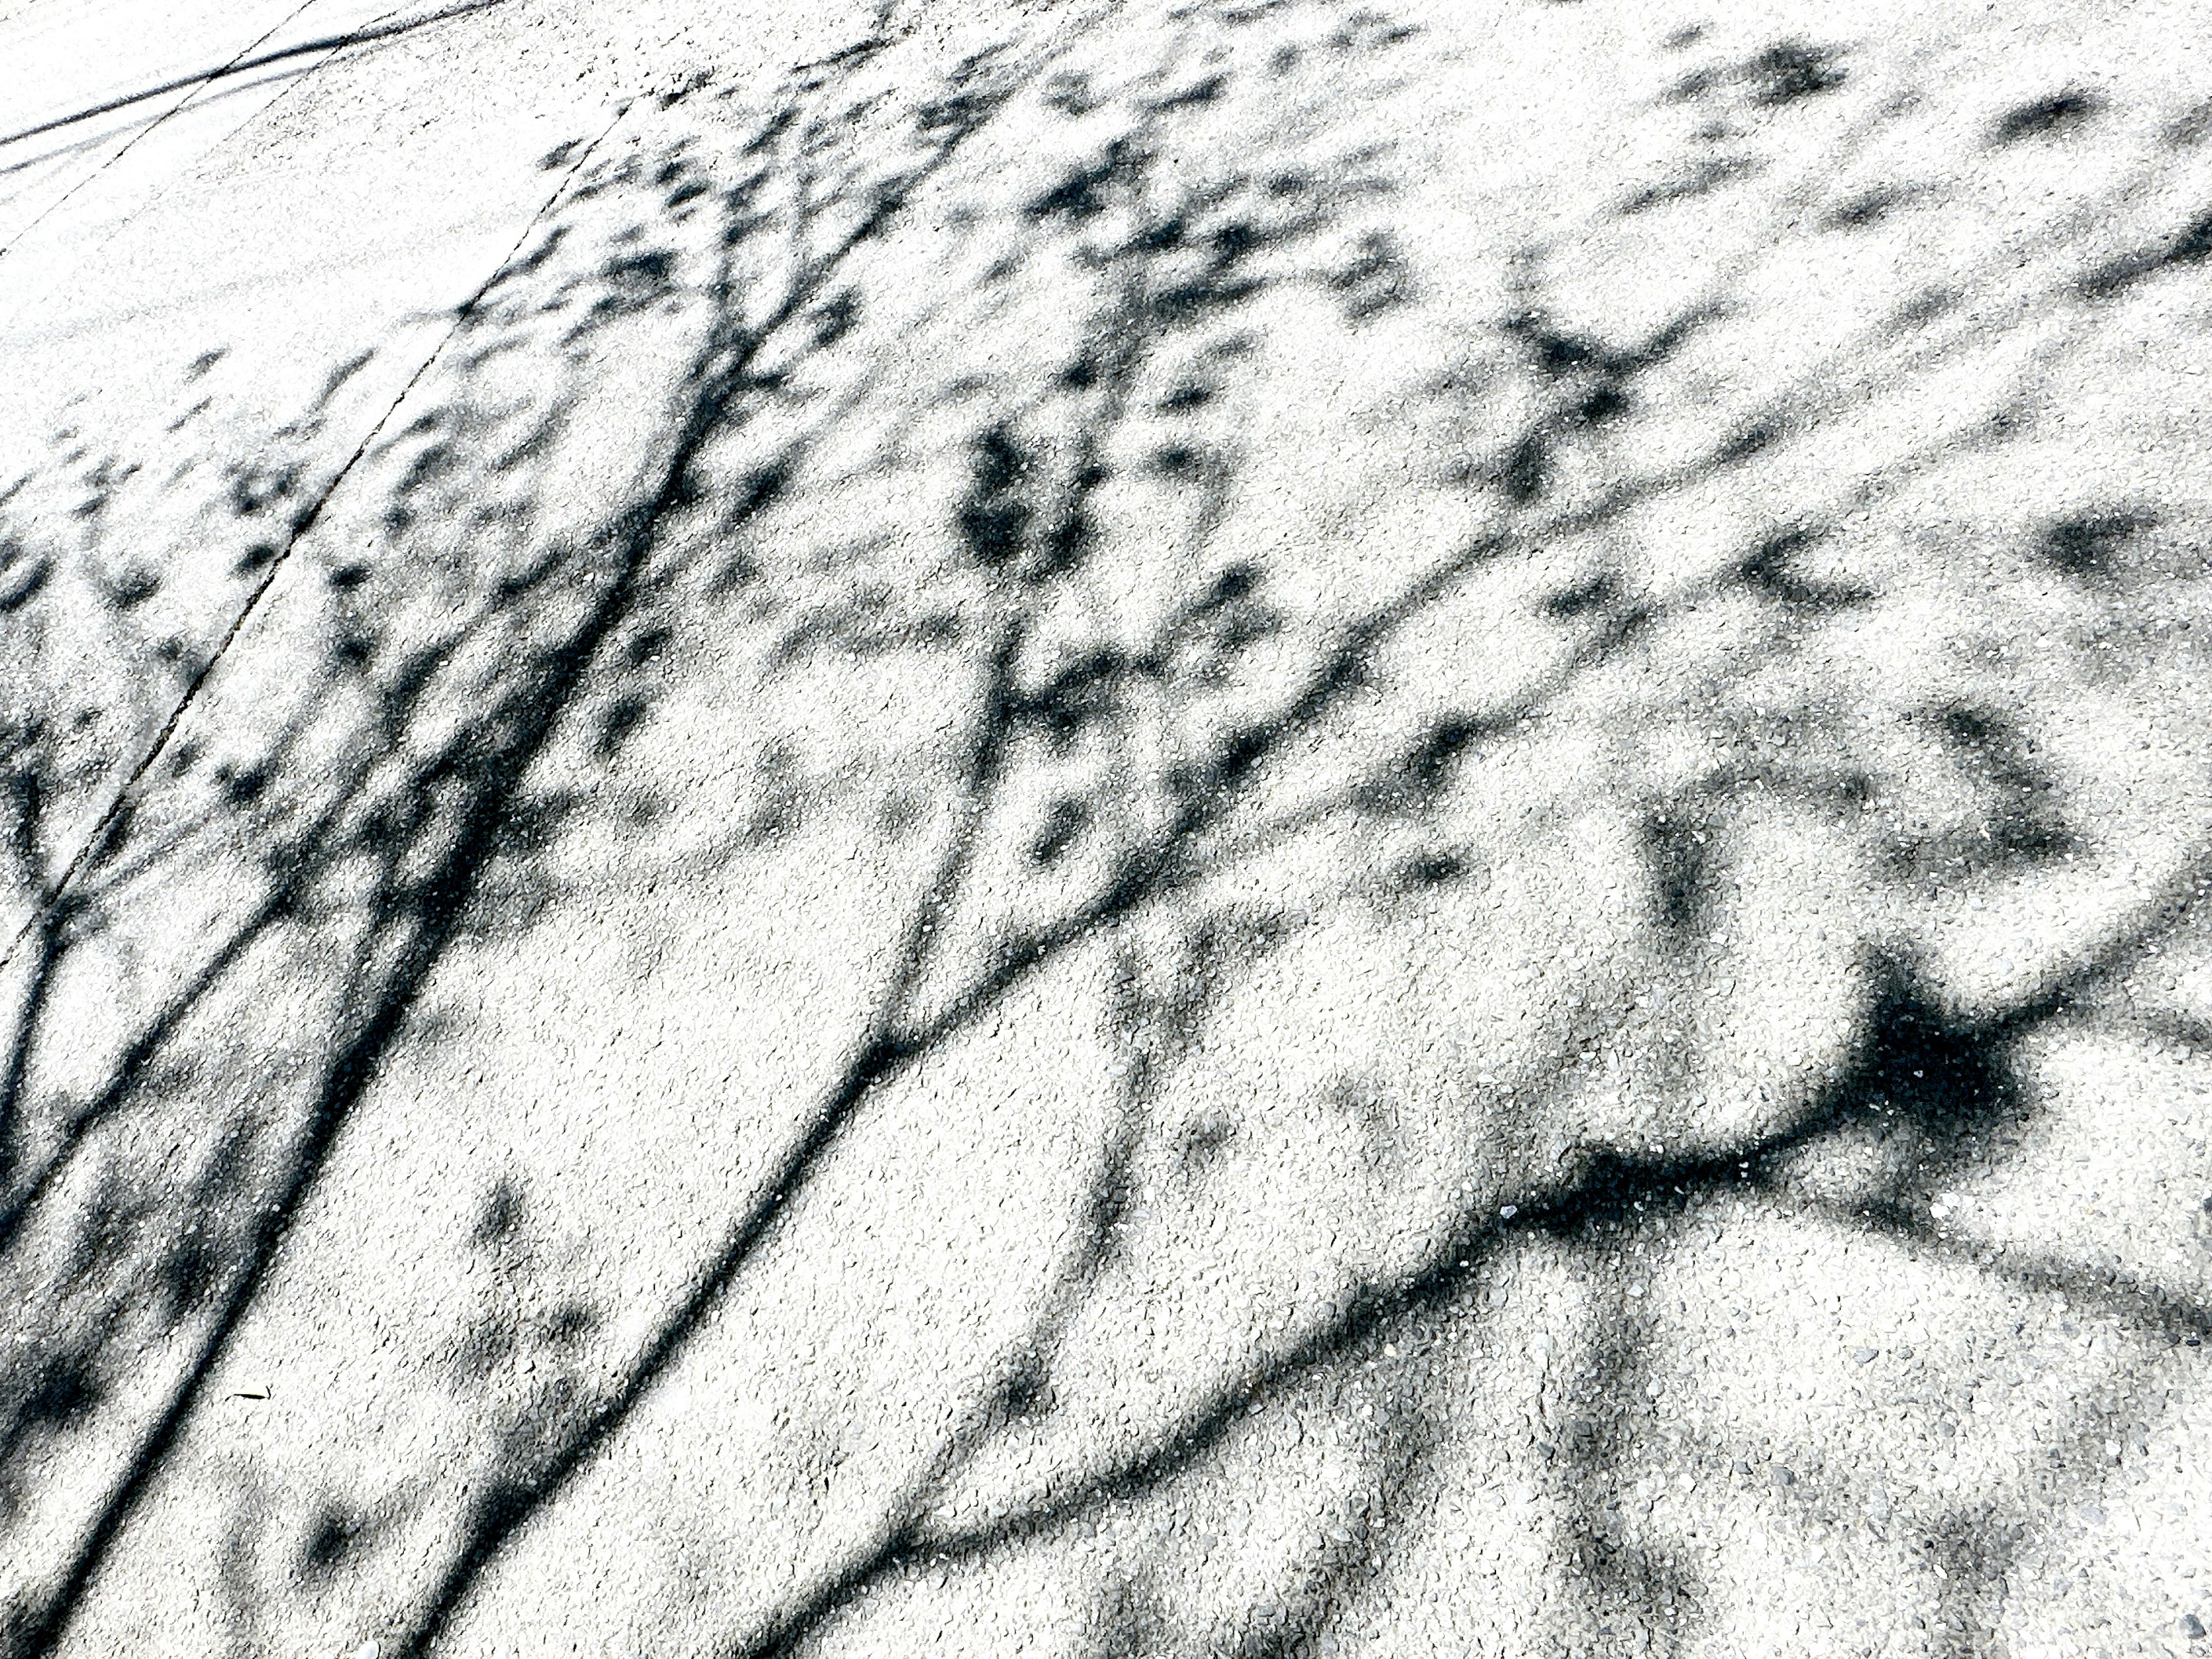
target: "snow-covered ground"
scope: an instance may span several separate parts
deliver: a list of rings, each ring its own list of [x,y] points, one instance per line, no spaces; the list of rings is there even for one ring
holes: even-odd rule
[[[2209,504],[2197,465],[2212,295],[2212,27],[2190,6],[1156,3],[179,7],[0,3],[0,770],[8,815],[0,1206],[0,1653],[2183,1655],[2204,1649],[2212,974]]]

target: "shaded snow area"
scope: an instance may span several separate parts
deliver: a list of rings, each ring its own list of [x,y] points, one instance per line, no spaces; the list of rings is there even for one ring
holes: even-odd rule
[[[2211,1655],[2212,1246],[2212,493],[2200,461],[2212,314],[2212,21],[2194,4],[1649,7],[1620,0],[1180,0],[629,6],[528,0],[377,10],[383,0],[0,0],[0,1656],[1054,1656],[1054,1659]]]

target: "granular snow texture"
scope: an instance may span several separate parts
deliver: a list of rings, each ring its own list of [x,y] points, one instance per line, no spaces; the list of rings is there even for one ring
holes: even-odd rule
[[[2212,24],[2197,6],[1167,0],[735,5],[0,3],[0,1654],[987,1656],[2191,1655],[2212,1651],[2205,1337],[2212,1324],[2212,494],[2200,465],[2212,325]]]

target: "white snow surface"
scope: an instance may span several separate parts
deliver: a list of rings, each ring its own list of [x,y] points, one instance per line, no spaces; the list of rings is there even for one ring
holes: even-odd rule
[[[2199,7],[1231,0],[687,5],[0,3],[0,1655],[2130,1656],[2207,1650],[2212,1121],[2212,520],[2201,461],[2212,313],[2212,29]]]

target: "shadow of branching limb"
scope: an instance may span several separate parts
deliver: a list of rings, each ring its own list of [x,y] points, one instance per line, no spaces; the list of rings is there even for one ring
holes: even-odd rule
[[[855,250],[876,238],[1006,94],[978,59],[952,77],[952,96],[856,156],[839,157],[826,128],[773,114],[719,177],[682,143],[586,168],[531,250],[464,310],[445,363],[354,487],[336,534],[300,549],[204,690],[56,891],[39,890],[70,851],[40,848],[38,734],[63,714],[27,684],[14,797],[27,878],[39,908],[9,1073],[4,1249],[48,1334],[12,1382],[9,1519],[67,1540],[11,1604],[9,1651],[47,1652],[61,1640],[131,1516],[207,1399],[228,1343],[262,1294],[281,1243],[444,956],[486,927],[487,871],[513,878],[518,827],[547,821],[526,781],[599,689],[611,641],[637,661],[684,573],[664,544],[701,497],[700,458],[791,371],[763,360],[787,343]],[[690,362],[672,366],[672,404],[641,433],[641,472],[612,514],[580,525],[551,483],[597,436],[584,395],[651,315],[670,313]],[[495,1435],[509,1450],[477,1492],[459,1579],[619,1421],[629,1401],[620,1387],[541,1433]],[[56,1440],[104,1448],[106,1484],[63,1487],[34,1477]],[[48,1028],[124,975],[126,988],[100,1026],[58,1049]],[[197,1121],[199,1091],[219,1079],[254,1080],[222,1126]],[[664,247],[639,246],[638,190],[662,203]],[[365,523],[382,532],[381,556],[350,557],[344,533]],[[805,189],[787,195],[790,149],[805,152]],[[714,528],[742,534],[742,507]],[[629,690],[628,722],[647,712]],[[163,1352],[141,1358],[149,1328]]]
[[[2153,906],[2112,908],[1990,1004],[1941,934],[1946,881],[2032,908],[2081,845],[2054,807],[2065,786],[2008,732],[2063,717],[2063,696],[1999,716],[2002,696],[1971,662],[1929,659],[1971,687],[1940,708],[1899,708],[1849,667],[1804,648],[1808,636],[1902,599],[1916,579],[1870,536],[1838,522],[2015,440],[2016,417],[1968,400],[1856,473],[1820,467],[1823,437],[1883,419],[1883,395],[1845,368],[1893,354],[1906,379],[1972,347],[1947,327],[1902,340],[1885,317],[1698,430],[1687,458],[1644,463],[1643,446],[1758,266],[1792,258],[1778,235],[1655,327],[1561,322],[1545,304],[1523,303],[1500,319],[1494,358],[1457,370],[1443,389],[1534,381],[1534,414],[1498,421],[1457,474],[1498,528],[1455,550],[1364,618],[1334,617],[1298,641],[1309,672],[1269,698],[1256,657],[1231,672],[1248,701],[1234,717],[1193,696],[1165,720],[1184,746],[1133,814],[1120,773],[1111,805],[1165,830],[1100,861],[1108,902],[1014,931],[997,958],[1028,972],[1100,925],[1247,879],[1266,854],[1334,834],[1356,900],[1449,913],[1480,894],[1498,933],[1525,915],[1531,939],[1597,941],[1580,968],[1448,931],[1463,975],[1528,1009],[1540,1038],[1414,1076],[1345,1035],[1331,1051],[1347,1103],[1451,1101],[1494,1135],[1492,1164],[1424,1215],[1410,1198],[1395,1218],[1432,1243],[1409,1261],[1335,1268],[1349,1284],[1286,1338],[1207,1303],[1237,1334],[1226,1358],[1194,1334],[1174,1406],[1139,1395],[1105,1346],[1129,1340],[1161,1279],[1097,1290],[1096,1324],[1066,1338],[1066,1371],[1111,1376],[1086,1403],[1054,1364],[1059,1401],[960,1480],[1015,1520],[894,1527],[868,1565],[762,1640],[776,1650],[923,1557],[988,1557],[1197,1468],[1234,1421],[1285,1380],[1333,1361],[1351,1334],[1459,1293],[1460,1259],[1493,1247],[1498,1208],[1540,1218],[1632,1191],[1727,1190],[1745,1170],[1812,1143],[1838,1153],[1869,1076],[1908,1071],[1921,1032],[2041,1029],[2060,1012],[2050,988],[2166,928]],[[1395,639],[1439,617],[1520,617],[1488,582],[1548,620],[1536,671],[1449,701],[1390,684]],[[1161,642],[1120,641],[1069,655],[1042,702],[1063,732],[1095,724],[1128,756],[1141,744],[1146,701],[1177,690]],[[1000,423],[978,437],[963,532],[1005,562],[1030,532],[1017,428]],[[2087,341],[2057,258],[2024,281],[1990,264],[1980,299],[2009,319],[2056,313],[2065,342],[2024,381],[1992,379],[1990,399],[2006,406]],[[1123,141],[1035,198],[1039,216],[1103,223],[1145,152]],[[1977,558],[2033,563],[2087,537],[2047,534],[2041,506],[2002,526],[1973,526],[1936,580],[1970,582]],[[1663,518],[1744,490],[1771,522],[1724,553],[1670,547]],[[1289,1251],[1279,1223],[1243,1257],[1199,1248],[1166,1200],[1151,1240],[1194,1279]],[[1395,692],[1407,704],[1380,744],[1359,728],[1302,775],[1281,758],[1303,738]],[[1056,859],[1097,820],[1100,804],[1041,791],[1051,803],[1029,846]],[[1826,64],[1753,101],[1775,109],[1832,94],[1844,79],[1821,54],[1778,52],[1755,64]],[[1177,1140],[1236,1141],[1196,1109],[1160,1128],[1155,1171],[1164,1188]],[[1805,872],[1826,863],[1896,896],[1876,921]],[[1260,576],[1231,567],[1216,591],[1265,603],[1290,586],[1288,557]],[[1588,828],[1594,814],[1619,826],[1587,865],[1539,848]],[[1201,502],[1206,457],[1179,443],[1152,453]],[[1898,951],[1929,957],[1906,1023],[1893,1010]],[[1154,1436],[1108,1434],[1105,1407],[1143,1397]],[[2002,1062],[1985,1056],[1952,1095],[2000,1103]],[[1014,979],[994,969],[945,1006],[988,1010]],[[1694,759],[1642,765],[1621,756],[1641,732]],[[1287,605],[1250,605],[1245,628],[1297,638]],[[1190,1206],[1201,1215],[1237,1206],[1233,1180],[1220,1175]],[[1799,178],[1780,208],[1794,212],[1843,181]],[[1067,378],[1087,388],[1120,356],[1089,351]],[[1580,778],[1547,767],[1534,745],[1550,742],[1591,769]],[[1194,380],[1161,401],[1189,409],[1222,396]],[[1782,1014],[1764,1012],[1781,974],[1804,991]],[[1172,220],[1146,245],[1179,248],[1199,240]],[[1195,1060],[1183,1085],[1196,1100],[1218,1098]],[[1236,514],[1202,505],[1203,546]],[[1326,1007],[1295,975],[1270,993]],[[1336,952],[1388,948],[1340,927]],[[1236,283],[1205,275],[1182,291],[1218,295]],[[2182,796],[2177,846],[2203,831]],[[1220,1010],[1199,1010],[1194,1027],[1237,1030]],[[1334,1170],[1310,1179],[1338,1195],[1355,1182]],[[1897,745],[1929,732],[1947,758]],[[1287,901],[1279,933],[1313,921]],[[1516,914],[1514,884],[1547,894]],[[1451,1159],[1483,1154],[1442,1136]]]
[[[1652,1291],[1701,1237],[1769,1262],[1768,1224],[1969,1276],[2000,1272],[1924,1218],[1938,1187],[2003,1173],[2067,1113],[2046,1054],[2136,1031],[2114,988],[2193,928],[2205,808],[2148,723],[2202,591],[2187,501],[2035,494],[1972,524],[1942,503],[2037,470],[2038,410],[2107,349],[2106,313],[2197,267],[2176,252],[2084,292],[2082,204],[2029,258],[1998,236],[1932,287],[1807,317],[1775,301],[1906,209],[1865,183],[1918,108],[1840,46],[1760,39],[1651,90],[1659,182],[1534,206],[1461,176],[1493,129],[1424,137],[1391,113],[1451,59],[1453,20],[1313,6],[1103,9],[945,48],[892,29],[797,76],[762,111],[709,88],[636,106],[572,179],[288,550],[222,649],[172,634],[151,577],[22,512],[0,524],[0,605],[24,627],[0,738],[18,909],[0,1099],[0,1271],[38,1334],[0,1361],[0,1530],[15,1547],[9,1652],[105,1640],[132,1553],[194,1548],[167,1492],[218,1479],[224,1419],[273,1354],[317,1356],[359,1419],[435,1420],[435,1454],[391,1453],[335,1405],[270,1412],[222,1567],[234,1650],[374,1639],[420,1652],[558,1595],[587,1641],[663,1633],[762,1655],[991,1598],[994,1575],[1060,1572],[1123,1647],[1284,1654],[1374,1634],[1379,1592],[1473,1454],[1448,1408],[1521,1272],[1554,1271],[1577,1392],[1524,1477],[1562,1497],[1547,1572],[1589,1568],[1564,1629],[1662,1628],[1729,1575],[1618,1490],[1648,1464],[1691,1297]],[[1182,1570],[1175,1523],[1240,1480],[1273,1494],[1247,1579]],[[2087,108],[2014,124],[1912,200],[1981,211],[1966,175],[2096,130]],[[225,465],[243,525],[312,472],[307,423]],[[102,630],[148,672],[88,714],[65,670]],[[641,1559],[635,1592],[578,1589],[576,1537],[618,1535]],[[147,730],[165,734],[111,813],[83,806]],[[2130,1295],[2194,1332],[2193,1292],[2144,1269]],[[1735,1447],[1767,1405],[1732,1397],[1697,1443]],[[2158,198],[2157,160],[2112,172],[2118,209]],[[388,1237],[423,1253],[435,1286],[380,1271]]]

